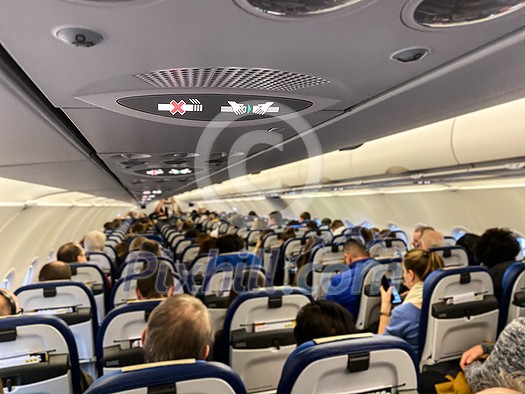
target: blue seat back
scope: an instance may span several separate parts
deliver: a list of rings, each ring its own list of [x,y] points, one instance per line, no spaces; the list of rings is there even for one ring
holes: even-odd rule
[[[499,312],[498,307],[498,302],[494,295],[494,287],[492,278],[488,270],[483,267],[466,267],[433,271],[426,279],[423,288],[423,298],[418,337],[421,369],[426,365],[431,365],[445,361],[459,359],[464,351],[479,343],[495,341],[496,337]]]
[[[113,371],[125,366],[144,363],[142,347],[138,346],[141,335],[147,324],[148,317],[155,307],[159,305],[162,299],[132,302],[119,306],[114,309],[106,316],[101,325],[96,338],[96,352],[98,363],[98,370],[100,376],[110,371]]]
[[[32,358],[34,362],[26,362],[0,367],[0,375],[4,388],[11,386],[14,392],[23,394],[28,393],[81,393],[79,359],[74,337],[71,331],[63,321],[54,316],[36,316],[11,316],[0,319],[0,334],[2,338],[0,342],[0,353],[2,357],[3,365],[8,365],[18,359],[25,358]]]
[[[145,364],[138,366],[125,368],[97,379],[84,394],[133,393],[167,392],[181,394],[202,393],[246,394],[246,389],[236,373],[232,371],[229,367],[219,363],[190,360],[177,360],[177,361],[152,364]]]
[[[502,286],[503,292],[500,301],[500,317],[498,325],[498,332],[502,331],[506,325],[516,318],[525,316],[525,297],[524,293],[525,287],[525,263],[521,262],[517,262],[510,265],[505,272],[502,281]]]
[[[418,372],[417,359],[411,347],[404,341],[398,338],[390,336],[380,336],[369,334],[359,334],[339,337],[325,338],[307,342],[299,346],[288,358],[284,366],[277,390],[278,393],[303,394],[312,393],[363,393],[382,392],[417,393],[418,387]]]

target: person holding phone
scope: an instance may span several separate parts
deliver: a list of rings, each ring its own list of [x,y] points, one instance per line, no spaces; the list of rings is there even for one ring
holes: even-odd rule
[[[392,335],[402,338],[410,344],[417,354],[419,354],[418,343],[418,336],[420,315],[423,298],[423,286],[425,278],[432,272],[443,267],[444,265],[442,258],[436,253],[420,249],[412,249],[405,256],[402,263],[403,275],[405,282],[405,286],[410,289],[405,299],[401,305],[392,310],[392,293],[394,288],[391,285],[386,291],[382,286],[380,287],[381,299],[380,320],[378,334]]]

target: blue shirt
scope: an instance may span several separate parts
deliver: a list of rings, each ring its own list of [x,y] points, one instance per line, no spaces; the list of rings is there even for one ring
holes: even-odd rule
[[[352,262],[349,266],[347,270],[333,277],[325,299],[336,302],[347,309],[353,316],[356,321],[359,310],[361,290],[362,280],[362,270],[366,262],[371,259],[367,258]]]
[[[414,350],[417,356],[419,354],[418,343],[419,323],[421,310],[411,303],[406,303],[397,307],[392,310],[391,317],[389,324],[386,328],[384,334],[398,337],[404,339]]]

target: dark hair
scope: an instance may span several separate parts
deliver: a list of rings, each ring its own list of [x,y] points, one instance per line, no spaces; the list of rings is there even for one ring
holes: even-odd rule
[[[283,231],[283,232],[279,234],[279,239],[283,241],[284,242],[288,241],[287,240],[295,237],[295,232],[293,228],[288,228]]]
[[[406,253],[403,260],[403,264],[406,270],[412,270],[417,277],[421,280],[424,281],[427,276],[433,271],[444,267],[444,263],[442,258],[438,254],[422,249],[412,249]]]
[[[41,268],[38,278],[40,282],[46,281],[57,280],[70,280],[72,275],[71,269],[67,263],[60,261],[56,261],[48,263]]]
[[[146,239],[145,239],[140,246],[140,251],[150,252],[156,256],[160,256],[162,253],[161,247],[160,243],[154,240]]]
[[[16,302],[14,298],[15,296],[10,294],[10,291],[6,289],[0,289],[0,296],[5,299],[6,303],[0,302],[0,317],[5,316],[13,315],[17,314],[17,307]]]
[[[253,269],[247,269],[242,272],[242,278],[235,277],[233,281],[232,287],[230,291],[229,297],[228,306],[232,303],[239,294],[256,289],[265,287],[266,283],[266,278],[263,272],[259,270]]]
[[[326,300],[318,300],[303,306],[296,317],[296,325],[294,329],[294,335],[298,345],[313,339],[339,335],[355,334],[356,330],[353,316],[347,309],[334,302]]]
[[[347,253],[353,256],[353,257],[360,256],[369,256],[369,253],[367,249],[362,243],[355,239],[351,238],[347,239],[343,247],[343,252]]]
[[[211,342],[211,322],[206,306],[198,299],[192,296],[184,294],[179,294],[168,298],[153,310],[148,320],[146,339],[144,345],[145,358],[147,363],[191,358],[198,359],[205,359],[206,347]]]
[[[309,220],[306,224],[306,228],[313,230],[317,230],[318,228],[318,226],[316,222],[312,220]]]
[[[160,298],[166,296],[169,289],[174,283],[172,272],[168,269],[160,269],[160,265],[159,268],[153,273],[147,277],[138,279],[137,282],[137,288],[144,299],[151,299]]]
[[[58,249],[57,254],[57,260],[68,263],[76,263],[78,260],[78,256],[82,255],[82,249],[76,243],[70,242],[63,245]]]
[[[490,268],[500,263],[514,261],[521,249],[518,241],[516,240],[511,231],[501,228],[492,228],[485,231],[477,241],[474,248],[474,254],[478,261],[479,262]]]
[[[331,219],[326,217],[327,218],[323,218],[321,221],[321,224],[324,225],[329,225],[333,222],[332,221]]]
[[[311,214],[309,212],[305,211],[306,212],[302,212],[299,217],[301,218],[299,219],[310,220],[311,220]]]
[[[469,265],[475,265],[474,248],[475,246],[480,237],[479,235],[470,233],[466,233],[456,241],[456,245],[463,247],[466,250],[468,258]]]
[[[219,253],[228,253],[237,252],[244,248],[244,240],[239,236],[232,234],[222,236],[217,239],[216,247],[219,249]]]

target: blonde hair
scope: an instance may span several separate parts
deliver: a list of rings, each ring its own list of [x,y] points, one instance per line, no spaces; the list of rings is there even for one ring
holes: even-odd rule
[[[403,260],[403,264],[406,270],[412,270],[417,276],[420,280],[424,281],[427,276],[432,272],[436,270],[444,267],[443,259],[439,255],[434,252],[429,251],[421,249],[411,249],[405,256]]]

